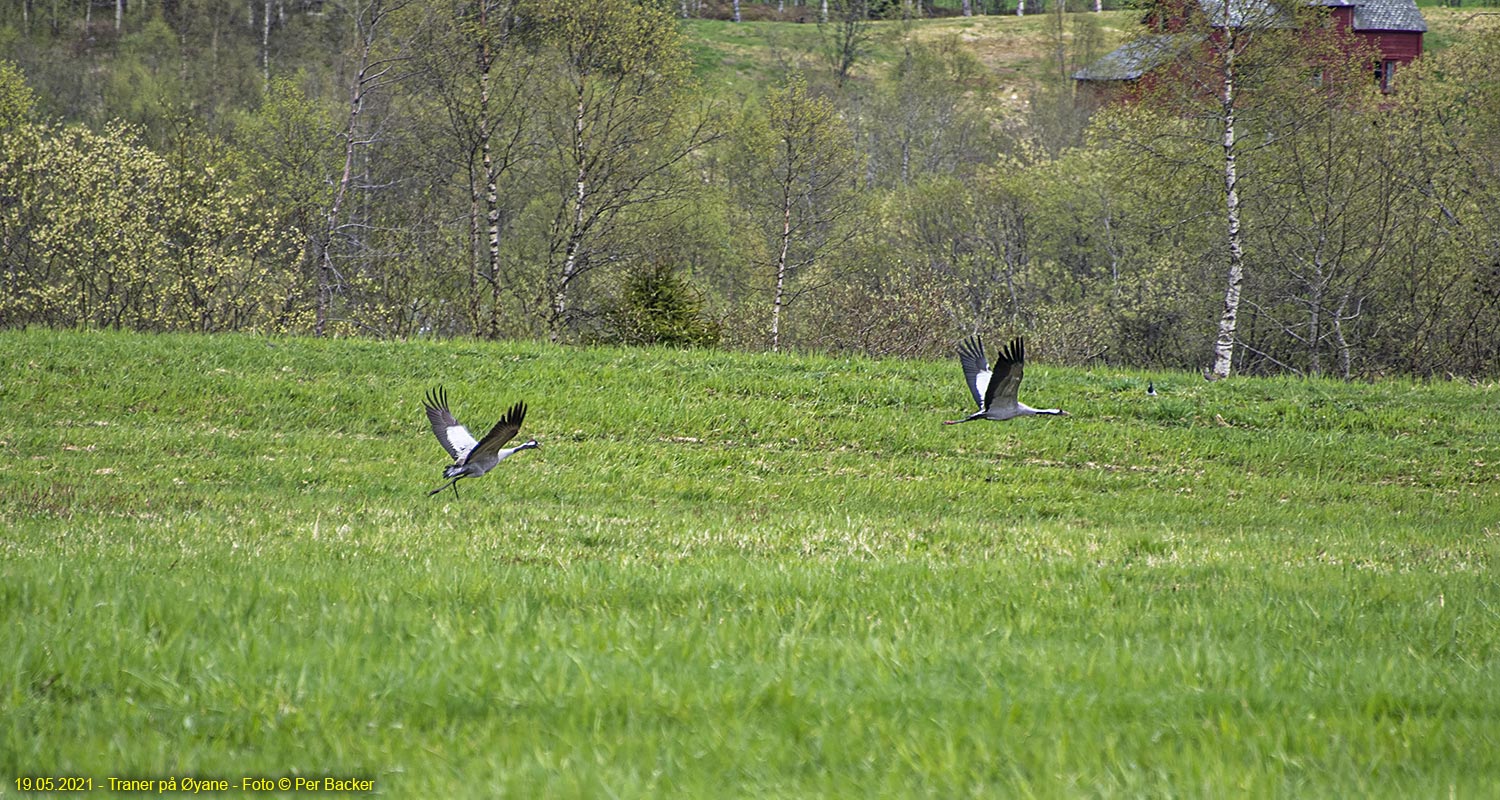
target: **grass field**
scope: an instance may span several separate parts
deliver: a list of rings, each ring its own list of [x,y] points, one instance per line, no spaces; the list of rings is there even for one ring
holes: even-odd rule
[[[392,343],[31,331],[0,334],[0,794],[16,794],[18,776],[117,778],[362,777],[381,795],[408,797],[718,797],[875,796],[1496,797],[1500,783],[1500,391],[1495,385],[1237,379],[1212,385],[1184,374],[1152,374],[1162,396],[1144,396],[1145,373],[1031,367],[1022,397],[1073,416],[943,427],[968,404],[956,364],[452,341]],[[431,500],[446,459],[424,424],[421,395],[445,382],[458,418],[480,429],[521,398],[541,447]]]

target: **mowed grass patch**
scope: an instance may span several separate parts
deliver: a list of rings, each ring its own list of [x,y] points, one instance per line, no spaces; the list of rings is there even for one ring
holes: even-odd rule
[[[1500,542],[1500,406],[1494,386],[1237,379],[1212,385],[1186,375],[1030,367],[1022,397],[1073,416],[943,427],[969,404],[956,363],[553,346],[527,343],[329,341],[31,331],[0,334],[0,600],[9,633],[0,661],[0,772],[108,776],[365,775],[392,796],[1227,795],[1487,796],[1500,787],[1500,593],[1492,572]],[[421,395],[443,382],[459,420],[483,430],[517,399],[531,408],[524,430],[543,446],[432,499],[445,458],[425,425]]]

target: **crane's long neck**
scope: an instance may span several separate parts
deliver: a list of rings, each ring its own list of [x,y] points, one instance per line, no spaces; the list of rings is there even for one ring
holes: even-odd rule
[[[500,450],[497,454],[497,461],[502,460],[523,450],[539,448],[539,443],[534,439],[513,447]]]
[[[1018,402],[1016,405],[1017,416],[1030,415],[1049,415],[1068,416],[1067,412],[1057,408],[1043,409],[1033,408]]]

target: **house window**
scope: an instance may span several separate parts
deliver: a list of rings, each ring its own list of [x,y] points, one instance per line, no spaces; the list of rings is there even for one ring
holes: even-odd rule
[[[1392,93],[1395,89],[1394,79],[1398,61],[1389,59],[1385,59],[1376,63],[1374,76],[1381,93]]]

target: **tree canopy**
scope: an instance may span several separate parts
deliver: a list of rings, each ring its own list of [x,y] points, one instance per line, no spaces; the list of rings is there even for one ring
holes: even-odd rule
[[[1394,94],[1378,95],[1360,54],[1345,52],[1348,81],[1310,81],[1310,46],[1268,30],[1256,57],[1243,56],[1234,102],[1190,84],[1202,71],[1184,70],[1149,100],[1090,112],[1073,104],[1064,72],[1098,47],[1096,28],[1056,20],[1042,87],[1023,99],[956,41],[916,37],[911,23],[854,23],[897,58],[830,63],[822,39],[777,52],[785,79],[743,98],[714,91],[678,5],[625,0],[186,0],[131,5],[121,20],[62,0],[0,18],[0,227],[0,324],[339,335],[528,337],[941,355],[967,331],[1031,332],[1037,357],[1199,369],[1228,347],[1236,372],[1363,375],[1500,375],[1500,181],[1498,36],[1469,36],[1401,71]],[[1241,267],[1237,324],[1224,327],[1226,264],[1234,247]]]

